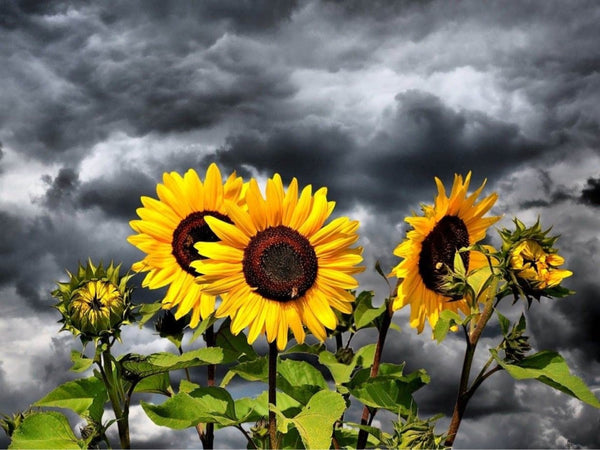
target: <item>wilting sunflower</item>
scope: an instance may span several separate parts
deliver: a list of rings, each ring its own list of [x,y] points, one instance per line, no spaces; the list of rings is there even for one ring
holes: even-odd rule
[[[221,241],[216,243],[200,242],[195,248],[208,259],[196,260],[190,265],[203,275],[197,279],[206,293],[214,295],[227,293],[216,313],[217,317],[231,316],[231,330],[235,334],[249,326],[248,341],[251,343],[264,332],[269,343],[276,340],[278,349],[285,349],[290,328],[299,344],[305,341],[304,324],[320,341],[326,338],[326,328],[333,330],[337,325],[337,318],[332,307],[343,313],[351,313],[354,297],[347,290],[356,288],[358,284],[353,275],[364,269],[356,266],[362,259],[360,247],[350,248],[357,240],[358,223],[342,216],[324,225],[335,204],[327,201],[325,187],[312,194],[311,186],[304,187],[299,197],[297,179],[293,179],[285,192],[280,176],[276,174],[266,182],[266,199],[261,194],[256,180],[251,180],[246,197],[248,209],[244,210],[232,202],[227,202],[227,214],[233,223],[228,223],[218,218],[207,217],[206,221]]]
[[[195,327],[201,318],[207,318],[215,309],[215,296],[202,292],[194,280],[198,273],[192,268],[191,263],[200,257],[194,247],[195,242],[218,241],[217,237],[207,225],[206,217],[215,217],[230,223],[225,208],[225,199],[237,205],[243,205],[244,181],[233,172],[224,184],[218,167],[214,163],[209,166],[203,183],[194,169],[188,170],[183,177],[175,172],[163,174],[163,184],[157,184],[158,199],[143,196],[141,200],[144,207],[136,209],[141,220],[133,220],[129,224],[138,234],[128,237],[128,241],[147,254],[144,259],[134,264],[131,268],[137,272],[148,272],[141,285],[154,289],[169,285],[166,295],[162,301],[164,310],[178,307],[174,317],[178,319],[192,311],[190,326]]]
[[[458,250],[476,243],[485,237],[487,229],[501,217],[483,217],[491,208],[498,197],[495,193],[476,201],[484,186],[485,182],[469,196],[468,189],[471,177],[470,171],[463,181],[462,176],[456,174],[449,198],[441,181],[435,177],[438,190],[434,205],[422,205],[423,215],[408,217],[404,220],[412,226],[405,240],[396,247],[394,254],[404,259],[393,269],[392,274],[403,280],[398,289],[398,294],[393,303],[393,308],[397,309],[411,304],[410,325],[422,332],[426,318],[433,329],[442,310],[469,312],[468,306],[464,298],[453,298],[447,295],[442,287],[448,267],[453,268],[455,255]],[[488,265],[486,258],[479,252],[460,252],[466,270],[471,270]]]

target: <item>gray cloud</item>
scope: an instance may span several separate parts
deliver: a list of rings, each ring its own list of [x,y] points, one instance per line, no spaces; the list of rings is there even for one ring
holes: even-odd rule
[[[530,218],[538,214],[564,236],[560,247],[575,275],[566,282],[577,296],[534,304],[527,315],[535,347],[560,349],[588,383],[598,365],[597,234],[598,187],[596,151],[599,145],[598,6],[594,1],[497,4],[418,2],[296,2],[225,2],[217,0],[188,4],[155,1],[118,3],[36,2],[11,0],[0,4],[0,136],[4,147],[0,146],[0,228],[0,287],[8,296],[1,312],[8,317],[50,317],[54,282],[86,258],[123,261],[126,267],[142,255],[125,241],[142,195],[155,196],[155,186],[164,171],[185,172],[190,166],[202,173],[210,162],[217,161],[223,172],[237,171],[241,175],[280,173],[286,182],[297,176],[301,185],[328,186],[330,199],[337,202],[336,213],[361,214],[365,259],[370,266],[378,258],[389,268],[398,261],[391,253],[406,231],[403,217],[435,197],[434,175],[450,184],[454,173],[473,171],[473,187],[486,178],[501,196],[495,211]],[[579,415],[570,413],[564,400],[527,385],[518,387],[502,374],[496,374],[475,397],[458,447],[510,447],[578,445],[599,446],[594,412],[584,408]],[[396,318],[405,331],[390,335],[384,356],[388,362],[406,360],[408,370],[426,367],[434,381],[417,395],[423,413],[451,412],[462,355],[460,339],[452,338],[438,346],[409,329],[402,311]],[[0,378],[2,405],[17,409],[39,392],[17,399],[23,387],[5,386],[10,367],[3,366]],[[41,375],[63,372],[62,360],[54,366],[46,359],[35,366]],[[387,289],[371,271],[364,275],[365,288]],[[159,298],[162,292],[137,289],[136,300],[144,302]],[[178,446],[177,434],[166,433],[155,445]],[[484,337],[492,342],[499,334],[494,327]],[[154,445],[140,436],[137,446]],[[20,209],[28,194],[32,201]]]

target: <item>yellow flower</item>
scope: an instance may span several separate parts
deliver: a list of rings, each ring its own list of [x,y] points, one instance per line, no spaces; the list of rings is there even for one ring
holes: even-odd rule
[[[526,281],[536,289],[541,290],[559,285],[563,279],[572,275],[571,271],[557,268],[564,263],[564,258],[555,253],[549,253],[545,252],[541,245],[534,240],[525,240],[520,243],[511,251],[510,262],[512,269],[516,271],[516,276]]]
[[[268,342],[276,341],[279,349],[284,349],[288,340],[288,330],[291,329],[298,343],[305,342],[304,324],[321,342],[326,338],[326,328],[333,330],[337,325],[337,318],[332,307],[343,313],[351,313],[354,297],[346,290],[356,288],[358,284],[353,275],[364,269],[356,266],[362,261],[362,248],[350,248],[357,240],[358,222],[344,217],[338,218],[323,226],[335,204],[327,201],[325,187],[312,194],[311,186],[304,187],[299,197],[297,179],[293,179],[285,192],[280,175],[276,174],[266,182],[266,199],[261,194],[256,180],[251,179],[246,197],[248,209],[244,210],[232,202],[227,202],[227,213],[234,224],[229,224],[217,218],[208,217],[206,221],[221,241],[217,243],[202,242],[195,245],[199,253],[207,258],[193,262],[192,267],[203,274],[197,279],[205,293],[215,295],[227,293],[216,313],[217,317],[231,316],[231,330],[235,334],[249,326],[248,340],[251,344],[260,334],[265,334]]]
[[[204,184],[193,169],[188,170],[183,177],[176,172],[164,173],[163,184],[157,184],[158,199],[147,197],[140,198],[144,207],[138,208],[137,213],[141,220],[132,220],[129,225],[139,234],[129,236],[128,241],[147,254],[143,260],[135,263],[132,267],[135,272],[148,272],[142,285],[151,289],[156,289],[169,285],[166,295],[162,301],[164,309],[178,308],[174,318],[178,319],[192,311],[190,327],[196,327],[200,319],[208,316],[215,310],[215,296],[203,293],[194,281],[197,274],[190,264],[199,257],[194,247],[195,242],[218,241],[217,237],[207,225],[206,218],[213,217],[230,222],[225,209],[225,200],[230,201],[238,205],[243,205],[244,184],[242,178],[236,176],[234,171],[224,184],[218,167],[213,163],[207,170]]]
[[[403,260],[392,270],[392,274],[403,280],[398,289],[398,294],[393,303],[394,310],[411,305],[410,325],[422,333],[426,318],[433,329],[442,310],[461,311],[466,314],[470,311],[465,299],[448,297],[442,286],[448,267],[453,268],[456,250],[475,244],[484,238],[489,227],[501,217],[482,217],[491,209],[498,196],[494,193],[476,202],[485,185],[485,181],[475,192],[469,195],[468,189],[471,178],[470,171],[463,181],[462,176],[456,174],[450,196],[446,195],[445,188],[439,179],[435,178],[438,192],[433,205],[422,205],[423,216],[412,215],[404,220],[412,226],[405,240],[396,247],[394,254]],[[483,267],[489,263],[481,252],[469,251],[460,254],[466,270],[470,271]]]

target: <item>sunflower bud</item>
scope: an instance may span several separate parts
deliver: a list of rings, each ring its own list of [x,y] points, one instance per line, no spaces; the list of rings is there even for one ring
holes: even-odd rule
[[[35,414],[35,411],[29,409],[22,412],[18,412],[10,416],[2,414],[0,420],[0,426],[5,432],[8,437],[11,438],[14,432],[28,416]]]
[[[563,279],[572,275],[571,271],[558,268],[564,264],[564,259],[553,246],[559,236],[548,236],[550,229],[542,231],[539,221],[531,227],[527,228],[523,223],[515,219],[516,230],[512,231],[504,229],[500,232],[503,242],[503,249],[506,255],[507,272],[513,284],[513,290],[517,293],[523,294],[528,300],[532,297],[538,299],[542,296],[549,296],[562,297],[572,292],[559,286]]]
[[[393,446],[399,448],[422,449],[431,449],[444,448],[442,441],[442,436],[435,435],[434,430],[434,422],[436,418],[426,420],[422,420],[412,416],[406,423],[398,422],[394,423],[396,437],[396,441]]]
[[[265,418],[261,418],[256,422],[254,426],[250,428],[250,432],[253,442],[261,442],[266,444],[266,442],[268,439],[268,420]]]
[[[162,315],[155,320],[155,328],[156,330],[162,338],[166,338],[176,343],[179,342],[183,339],[184,329],[188,325],[188,320],[186,316],[179,319],[176,319],[174,314],[169,310],[165,310]]]
[[[524,359],[526,355],[531,349],[529,342],[529,337],[523,334],[525,330],[525,325],[524,318],[523,315],[518,324],[514,325],[511,331],[504,338],[499,347],[504,350],[505,356],[505,361],[510,362],[518,362]]]
[[[62,315],[63,330],[71,331],[75,336],[79,335],[84,343],[104,337],[112,336],[119,337],[121,325],[130,323],[134,319],[130,297],[131,289],[126,286],[131,275],[119,277],[120,265],[115,266],[111,263],[106,269],[100,263],[97,267],[89,260],[85,267],[80,265],[76,274],[69,273],[70,278],[69,282],[57,283],[59,288],[52,292],[53,296],[60,300],[56,307]]]

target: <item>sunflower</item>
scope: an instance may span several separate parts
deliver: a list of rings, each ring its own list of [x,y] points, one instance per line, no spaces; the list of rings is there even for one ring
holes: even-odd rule
[[[102,263],[95,265],[89,260],[85,266],[80,264],[75,274],[68,272],[70,281],[57,283],[59,287],[51,294],[60,300],[56,307],[62,315],[63,330],[67,330],[80,337],[84,343],[112,336],[119,338],[121,326],[131,323],[136,319],[133,310],[134,306],[130,300],[131,289],[127,284],[132,275],[128,274],[124,276],[119,276],[120,264],[116,266],[111,262],[105,269]]]
[[[539,243],[534,240],[523,240],[512,250],[510,258],[510,266],[516,272],[517,276],[526,286],[530,286],[535,290],[539,291],[557,286],[561,283],[563,279],[572,275],[571,271],[557,268],[565,263],[564,258],[556,253],[548,253]]]
[[[225,200],[230,201],[237,205],[243,205],[244,184],[242,178],[236,176],[234,171],[224,183],[218,168],[214,163],[209,166],[203,183],[194,169],[188,170],[183,177],[176,172],[164,173],[163,184],[157,184],[158,199],[143,196],[141,200],[144,207],[136,209],[141,220],[133,220],[129,224],[138,234],[127,237],[129,242],[147,254],[144,259],[133,264],[132,269],[137,272],[148,272],[141,285],[154,289],[169,285],[166,295],[162,301],[164,310],[178,307],[174,318],[179,319],[192,311],[190,327],[196,327],[200,319],[208,316],[215,310],[215,296],[203,293],[194,280],[197,274],[190,264],[200,257],[194,247],[195,242],[218,241],[217,237],[208,226],[206,220],[209,216],[230,222],[225,209]]]
[[[498,196],[494,193],[476,202],[485,185],[485,181],[476,191],[468,196],[468,189],[471,178],[470,171],[463,181],[462,176],[456,174],[449,198],[441,181],[435,178],[438,190],[434,205],[422,205],[423,216],[414,215],[404,220],[412,226],[405,240],[396,247],[394,254],[404,259],[392,270],[392,274],[402,279],[393,306],[395,310],[411,304],[410,325],[422,333],[426,318],[433,329],[442,311],[447,309],[457,312],[469,313],[469,309],[465,298],[452,298],[446,294],[442,286],[448,267],[453,267],[455,254],[459,249],[473,245],[485,237],[487,229],[501,217],[482,217],[490,210]],[[485,266],[487,261],[484,255],[478,252],[461,252],[461,258],[467,270],[472,270]]]
[[[313,195],[311,186],[304,187],[299,197],[297,179],[293,179],[285,192],[280,175],[276,174],[266,183],[266,199],[262,195],[255,179],[250,181],[246,197],[247,211],[232,202],[227,202],[227,214],[233,223],[228,223],[218,218],[209,217],[205,220],[221,241],[216,243],[200,242],[195,246],[206,259],[196,260],[190,265],[203,275],[198,278],[204,292],[214,295],[227,293],[216,313],[217,317],[231,316],[231,330],[235,335],[248,326],[248,341],[252,344],[260,334],[265,334],[268,342],[276,341],[280,351],[286,347],[290,328],[297,342],[302,343],[305,338],[304,324],[321,342],[326,338],[326,328],[332,330],[337,327],[337,317],[333,309],[348,314],[352,312],[353,295],[348,290],[359,286],[353,275],[362,271],[363,267],[356,267],[362,260],[362,247],[351,247],[357,240],[358,222],[342,217],[323,225],[333,210],[334,202],[327,202],[325,187],[318,190]]]

